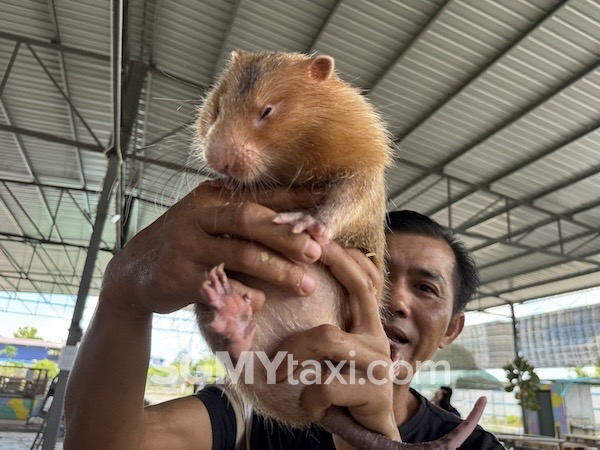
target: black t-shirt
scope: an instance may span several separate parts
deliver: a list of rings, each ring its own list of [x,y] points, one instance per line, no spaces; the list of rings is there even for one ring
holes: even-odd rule
[[[335,450],[331,434],[316,426],[312,427],[308,430],[291,430],[273,421],[267,420],[253,413],[250,438],[250,450]],[[420,400],[421,404],[417,414],[406,423],[399,428],[403,441],[410,443],[418,443],[431,441],[440,438],[455,428],[462,421],[457,416],[434,405],[416,391],[411,389],[412,393]],[[195,394],[200,399],[204,402],[211,418],[211,422],[213,438],[213,450],[231,450],[235,449],[236,427],[236,419],[235,414],[228,399],[224,396],[220,387],[210,385]],[[464,450],[503,450],[504,448],[491,433],[478,427],[459,449]]]

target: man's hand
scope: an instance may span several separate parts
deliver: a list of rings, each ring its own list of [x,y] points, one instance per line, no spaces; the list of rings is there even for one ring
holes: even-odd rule
[[[383,286],[382,275],[366,256],[355,250],[345,251],[334,242],[323,248],[321,261],[328,265],[332,273],[345,288],[348,294],[348,307],[351,313],[351,323],[347,331],[326,324],[297,334],[284,341],[278,350],[290,352],[299,363],[307,360],[332,361],[335,368],[341,360],[346,360],[345,370],[333,377],[324,372],[322,381],[332,378],[328,384],[313,384],[306,387],[301,396],[302,405],[314,421],[319,421],[332,405],[347,407],[352,416],[365,427],[396,440],[400,438],[393,412],[393,386],[390,369],[392,363],[389,352],[389,343],[381,322],[379,300]],[[338,448],[352,448],[338,437],[334,436]],[[284,366],[277,379],[285,379]]]
[[[154,312],[167,313],[177,310],[191,303],[201,301],[200,288],[212,268],[224,262],[227,272],[240,272],[282,287],[296,295],[307,295],[314,290],[314,280],[306,274],[304,264],[316,261],[321,256],[321,247],[306,234],[291,234],[288,228],[272,223],[277,211],[314,207],[315,195],[304,190],[276,190],[246,194],[215,188],[206,183],[199,186],[150,225],[135,236],[111,261],[106,271],[102,287],[102,296],[109,299],[113,304],[144,315]],[[264,294],[232,279],[232,286],[240,295],[249,294],[253,308],[258,310],[264,301]]]
[[[315,261],[321,256],[321,247],[309,238],[308,234],[291,235],[288,228],[272,223],[277,211],[314,207],[314,194],[302,190],[276,191],[248,196],[212,187],[207,183],[198,187],[130,241],[111,261],[105,273],[98,307],[82,341],[70,376],[65,402],[68,433],[65,442],[65,449],[195,448],[200,450],[213,448],[210,419],[205,405],[192,397],[176,399],[159,406],[143,408],[143,402],[148,365],[153,312],[167,313],[202,300],[200,289],[212,267],[224,263],[226,270],[241,272],[270,282],[297,294],[306,294],[314,289],[314,280],[302,281],[306,263]],[[252,296],[255,308],[261,307],[265,295],[236,282],[235,288]]]

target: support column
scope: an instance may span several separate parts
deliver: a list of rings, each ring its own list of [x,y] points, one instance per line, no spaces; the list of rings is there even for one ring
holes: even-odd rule
[[[515,359],[519,357],[519,346],[518,333],[516,321],[516,317],[513,303],[509,302],[508,304],[510,308],[512,321],[513,341],[513,345],[514,349]],[[529,428],[527,418],[525,407],[521,406],[524,433],[528,433]],[[518,382],[519,390],[521,389],[522,377],[520,370],[518,373]]]
[[[102,233],[108,212],[112,190],[120,173],[121,164],[115,153],[111,152],[109,163],[100,199],[97,208],[97,212],[79,289],[66,345],[62,350],[59,362],[59,374],[52,403],[48,414],[46,427],[44,434],[42,450],[54,450],[58,431],[63,413],[64,396],[68,377],[74,358],[77,344],[81,339],[82,334],[81,321],[95,267],[95,264],[101,241]]]
[[[105,224],[110,204],[110,199],[114,188],[121,178],[123,159],[121,144],[121,109],[123,27],[123,0],[112,0],[112,54],[111,63],[112,67],[113,123],[112,145],[106,155],[108,159],[108,167],[97,209],[96,216],[82,275],[66,345],[63,349],[59,361],[59,374],[52,403],[48,415],[42,443],[42,450],[54,450],[59,427],[62,419],[64,407],[64,399],[68,377],[73,364],[76,351],[76,345],[80,342],[82,335],[81,320],[86,303]]]

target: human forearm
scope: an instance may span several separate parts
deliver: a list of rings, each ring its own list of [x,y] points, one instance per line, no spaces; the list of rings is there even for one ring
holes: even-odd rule
[[[319,257],[321,248],[306,235],[290,235],[285,228],[271,222],[275,212],[266,207],[227,197],[218,189],[203,184],[131,240],[113,258],[105,271],[99,307],[82,343],[69,383],[66,401],[67,427],[66,449],[200,448],[196,433],[207,428],[210,420],[195,398],[193,402],[176,402],[160,408],[142,408],[149,353],[152,313],[169,313],[180,309],[191,303],[202,302],[200,288],[210,270],[221,263],[228,271],[239,272],[277,285],[294,293],[304,295],[311,293],[304,282],[305,263],[313,262]],[[253,308],[258,309],[264,301],[264,293],[232,280],[235,291],[251,298]],[[182,441],[182,436],[192,436],[191,445]],[[210,439],[201,442],[210,444]]]
[[[148,313],[141,314],[124,308],[116,308],[108,299],[101,296],[98,308],[81,344],[68,383],[65,401],[66,432],[65,449],[135,449],[142,433],[143,401],[149,356],[152,316]]]

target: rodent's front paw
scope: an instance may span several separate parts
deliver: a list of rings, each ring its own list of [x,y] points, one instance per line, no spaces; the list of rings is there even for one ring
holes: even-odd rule
[[[289,212],[285,213],[279,213],[272,222],[279,224],[288,224],[292,226],[291,233],[298,234],[305,231],[317,242],[321,245],[329,244],[330,240],[325,224],[312,216],[301,212]]]

